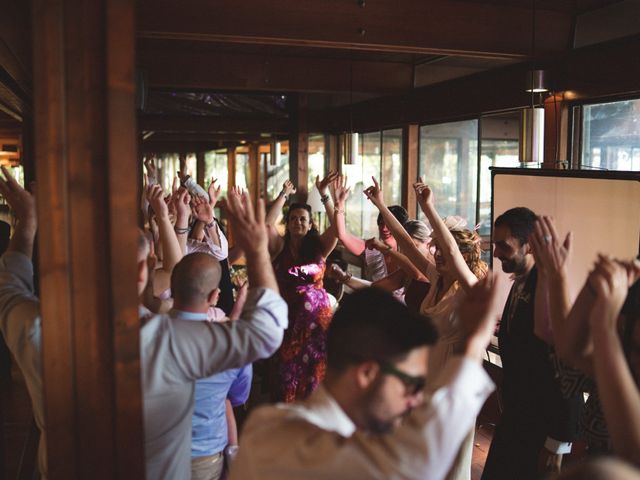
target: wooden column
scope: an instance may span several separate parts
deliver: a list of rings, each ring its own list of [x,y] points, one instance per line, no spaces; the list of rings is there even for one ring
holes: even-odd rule
[[[260,176],[259,171],[259,152],[258,154],[259,145],[256,143],[249,143],[249,173],[248,186],[251,197],[255,205],[260,194],[260,189],[259,180]]]
[[[296,101],[293,102],[292,127],[292,133],[290,137],[289,146],[290,177],[297,189],[297,197],[300,201],[305,202],[308,194],[308,136],[309,138],[308,126],[307,95],[299,94]]]
[[[545,99],[544,105],[545,115],[544,138],[544,155],[543,168],[550,168],[555,169],[568,168],[568,163],[569,145],[568,125],[569,123],[569,109],[565,101],[562,93],[553,95]]]
[[[228,147],[227,150],[228,175],[228,183],[227,187],[229,192],[236,184],[236,154],[235,147]]]
[[[325,143],[327,147],[328,153],[328,171],[333,171],[331,170],[339,171],[340,167],[339,146],[338,135],[334,134],[325,135]]]
[[[196,152],[196,174],[197,182],[206,189],[208,188],[211,179],[206,179],[204,175],[205,171],[205,152],[201,150]]]
[[[417,213],[417,203],[413,187],[413,183],[417,180],[418,174],[419,150],[419,125],[411,124],[403,127],[402,154],[403,175],[402,196],[402,205],[406,208],[411,218]]]
[[[144,478],[139,353],[139,332],[136,259],[137,249],[137,156],[134,94],[135,4],[133,0],[102,0],[88,3],[80,0],[38,1],[32,3],[34,63],[35,161],[38,189],[41,308],[43,332],[43,382],[48,439],[49,479],[81,479]]]

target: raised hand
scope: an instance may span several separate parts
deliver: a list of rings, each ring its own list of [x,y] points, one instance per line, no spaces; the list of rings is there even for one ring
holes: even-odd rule
[[[344,206],[349,195],[350,191],[350,187],[347,187],[347,176],[338,175],[335,179],[331,186],[331,192],[335,206],[339,209],[344,210]]]
[[[374,249],[384,253],[388,252],[390,250],[389,246],[377,238],[373,237],[365,241],[365,245],[367,249],[374,250]]]
[[[161,186],[156,184],[157,185],[148,185],[146,189],[146,197],[155,214],[158,219],[169,219],[169,213],[168,206],[164,198],[164,192]]]
[[[434,199],[433,197],[433,193],[429,186],[424,183],[422,177],[419,177],[418,181],[412,185],[414,189],[418,203],[422,205],[433,204]]]
[[[193,198],[193,212],[195,217],[200,221],[208,225],[213,221],[214,217],[212,208],[210,204],[205,197],[201,196],[197,196]]]
[[[379,206],[384,205],[384,202],[382,192],[380,186],[375,178],[372,175],[372,180],[374,185],[369,187],[362,192],[366,195],[369,200],[371,200],[374,205]]]
[[[0,193],[5,199],[19,221],[30,221],[35,223],[37,218],[36,211],[35,197],[18,183],[7,168],[2,165],[1,169],[5,179],[0,178]]]
[[[155,157],[153,156],[145,158],[144,165],[146,168],[148,177],[148,181],[152,184],[157,183],[157,167],[155,163]]]
[[[257,211],[255,212],[248,193],[244,192],[241,196],[235,195],[229,195],[227,203],[228,211],[234,227],[234,238],[247,256],[254,254],[263,253],[268,256],[267,246],[268,242],[267,230],[265,222],[265,214],[264,201],[260,199],[257,206]]]
[[[501,311],[498,295],[500,288],[501,279],[490,272],[485,277],[472,286],[458,308],[457,312],[460,322],[461,329],[465,337],[465,354],[481,362],[485,350],[489,343]]]
[[[608,330],[615,332],[617,327],[617,321],[619,313],[623,305],[627,295],[629,286],[631,285],[628,271],[625,265],[606,256],[600,255],[594,269],[590,274],[587,281],[596,296],[596,300],[590,318],[592,328],[603,327]]]
[[[296,189],[294,185],[289,178],[283,183],[283,185],[281,193],[287,197],[291,195],[296,193]]]
[[[208,189],[209,199],[209,203],[212,209],[214,209],[219,197],[221,190],[221,185],[217,186],[215,184],[218,180],[212,177]]]
[[[191,213],[191,206],[190,208],[191,197],[186,189],[180,188],[174,195],[174,201],[176,209],[177,214],[177,218],[182,219],[188,218]]]
[[[559,275],[566,272],[571,251],[572,235],[570,231],[561,244],[560,242],[553,219],[547,216],[542,216],[537,218],[533,233],[529,237],[529,242],[532,247],[536,263],[543,273],[550,275]]]
[[[327,175],[321,180],[319,176],[320,175],[316,176],[315,184],[317,188],[321,195],[325,195],[327,190],[328,186],[335,181],[338,177],[337,171],[329,171]]]

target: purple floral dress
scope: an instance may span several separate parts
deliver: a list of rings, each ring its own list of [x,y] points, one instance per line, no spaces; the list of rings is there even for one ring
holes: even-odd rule
[[[274,357],[273,382],[272,390],[275,401],[291,402],[305,398],[317,387],[324,377],[326,366],[326,333],[332,317],[332,311],[327,293],[323,287],[323,278],[326,262],[322,259],[316,263],[298,265],[290,250],[288,241],[273,263],[281,295],[289,306],[289,326],[285,331],[282,345]]]

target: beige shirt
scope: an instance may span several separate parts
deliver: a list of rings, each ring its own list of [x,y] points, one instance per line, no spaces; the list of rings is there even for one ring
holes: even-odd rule
[[[241,435],[239,452],[231,471],[231,480],[340,479],[420,479],[437,480],[445,477],[457,453],[461,443],[470,430],[481,407],[494,388],[494,384],[479,364],[463,357],[456,357],[450,361],[439,380],[444,386],[435,391],[423,405],[415,409],[393,433],[374,435],[357,430],[354,424],[325,389],[321,387],[304,402],[263,407],[255,411],[250,417]]]

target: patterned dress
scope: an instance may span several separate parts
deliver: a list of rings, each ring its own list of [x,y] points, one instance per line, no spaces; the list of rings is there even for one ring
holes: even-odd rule
[[[322,258],[319,262],[301,265],[294,259],[287,240],[282,251],[276,258],[273,263],[280,291],[289,308],[289,327],[285,331],[282,345],[274,357],[272,376],[274,400],[288,402],[306,398],[320,383],[324,377],[326,366],[326,333],[332,317],[332,311],[327,293],[323,287],[323,277],[325,269],[325,262]]]

